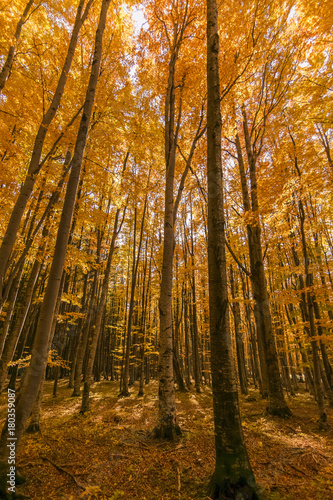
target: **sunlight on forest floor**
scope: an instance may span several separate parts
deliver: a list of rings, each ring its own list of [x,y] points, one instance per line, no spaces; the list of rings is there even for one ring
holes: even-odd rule
[[[66,380],[59,382],[57,398],[52,397],[52,382],[46,382],[46,391],[43,403],[42,430],[41,434],[24,436],[18,457],[18,465],[29,480],[21,490],[28,498],[42,500],[108,499],[167,500],[208,500],[205,489],[214,467],[214,446],[213,419],[210,389],[205,388],[201,394],[177,392],[176,400],[179,422],[183,431],[181,439],[173,444],[151,439],[149,433],[156,423],[157,399],[157,385],[154,381],[149,387],[145,386],[145,396],[137,398],[138,388],[135,384],[130,398],[118,398],[119,389],[118,383],[103,381],[92,386],[91,410],[84,416],[79,414],[81,398],[71,398],[72,389],[68,389]],[[294,415],[288,421],[264,415],[265,403],[253,389],[250,400],[241,396],[241,407],[244,431],[251,460],[258,484],[263,490],[262,496],[263,500],[329,500],[333,498],[333,410],[328,409],[328,418],[331,426],[327,432],[318,431],[316,409],[312,399],[306,393],[290,399],[289,403]],[[1,398],[0,417],[3,424],[6,409],[3,394]]]

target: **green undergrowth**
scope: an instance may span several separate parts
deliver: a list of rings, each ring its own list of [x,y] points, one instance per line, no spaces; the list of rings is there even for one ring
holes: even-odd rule
[[[134,385],[130,398],[118,398],[119,388],[118,383],[105,381],[93,384],[89,412],[84,415],[79,414],[81,399],[71,397],[72,389],[67,389],[67,380],[60,380],[57,398],[52,397],[52,382],[47,382],[42,406],[41,433],[33,435],[24,435],[19,452],[17,464],[28,479],[27,483],[18,489],[29,498],[43,500],[105,499],[110,500],[126,499],[147,500],[210,500],[206,493],[207,484],[214,469],[214,435],[211,389],[205,386],[201,394],[190,392],[176,394],[177,414],[183,434],[177,442],[171,443],[153,439],[150,434],[156,424],[157,406],[157,385],[155,381],[146,387],[144,397],[137,397],[138,387]],[[252,390],[249,397],[240,397],[244,433],[251,461],[263,500],[328,500],[333,498],[333,438],[332,427],[326,432],[319,431],[317,425],[316,406],[308,395],[304,393],[288,401],[294,416],[285,421],[265,415],[265,403],[256,391]],[[6,410],[5,393],[1,397],[0,417],[3,424]],[[329,423],[333,422],[333,411],[328,410]]]

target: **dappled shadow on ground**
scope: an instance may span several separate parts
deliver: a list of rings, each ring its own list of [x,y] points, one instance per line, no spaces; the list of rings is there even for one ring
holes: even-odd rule
[[[72,390],[67,388],[67,381],[60,381],[57,398],[52,398],[52,384],[47,382],[43,405],[42,434],[24,436],[18,457],[18,464],[29,480],[20,490],[30,499],[63,500],[78,499],[197,500],[207,500],[206,487],[214,467],[214,442],[211,391],[207,387],[201,394],[191,393],[177,393],[176,400],[179,420],[183,433],[179,441],[172,444],[152,439],[149,434],[156,422],[157,402],[157,383],[145,388],[146,393],[143,398],[137,398],[137,387],[132,389],[133,393],[130,398],[118,398],[118,384],[106,381],[94,384],[92,390],[91,411],[83,416],[79,414],[80,398],[70,398]],[[288,402],[295,416],[288,420],[264,416],[265,403],[255,391],[251,391],[251,402],[241,397],[241,407],[245,436],[257,482],[263,490],[262,498],[274,500],[328,500],[333,498],[333,433],[331,428],[326,432],[318,431],[316,421],[316,406],[308,395],[302,394]],[[5,402],[2,394],[1,401],[1,418],[6,414]],[[333,412],[328,410],[329,423],[333,424]]]

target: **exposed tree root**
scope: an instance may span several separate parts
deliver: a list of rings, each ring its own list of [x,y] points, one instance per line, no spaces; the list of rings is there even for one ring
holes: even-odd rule
[[[292,416],[293,415],[291,411],[288,406],[278,407],[272,407],[268,406],[266,409],[266,412],[268,415],[277,416],[281,418],[288,418]]]
[[[41,432],[41,431],[40,427],[38,423],[32,423],[27,427],[26,432],[29,433],[36,433]]]
[[[208,492],[209,497],[213,500],[260,500],[255,485],[250,485],[248,481],[244,478],[241,478],[235,483],[226,480],[222,484],[218,484],[214,473],[209,485]]]
[[[168,423],[164,422],[160,422],[153,430],[152,433],[152,437],[159,439],[165,439],[171,441],[173,441],[177,439],[182,433],[180,428],[178,424],[177,423],[169,422]]]

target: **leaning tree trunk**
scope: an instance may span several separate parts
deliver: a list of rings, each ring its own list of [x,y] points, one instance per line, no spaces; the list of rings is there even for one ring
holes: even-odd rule
[[[23,434],[26,424],[36,399],[48,356],[48,349],[54,312],[64,265],[67,246],[81,171],[82,161],[86,143],[99,74],[102,51],[102,42],[108,8],[111,0],[103,0],[99,22],[96,33],[94,54],[89,82],[81,121],[77,137],[72,163],[72,168],[67,187],[62,214],[59,225],[54,254],[49,277],[40,313],[31,356],[31,361],[21,390],[16,402],[16,427],[15,434],[17,446]],[[0,477],[5,478],[0,485],[1,493],[6,497],[6,482],[8,450],[8,420],[3,427],[0,443]]]
[[[1,94],[11,71],[12,65],[14,60],[15,52],[19,39],[21,34],[22,28],[27,19],[30,10],[33,5],[34,0],[29,0],[16,26],[13,42],[14,42],[9,48],[6,60],[4,63],[0,73],[0,94]],[[36,9],[42,4],[40,3]]]
[[[41,264],[37,257],[34,264],[25,288],[24,289],[24,296],[21,303],[18,308],[13,328],[6,340],[0,363],[0,392],[1,392],[7,377],[8,367],[8,363],[12,360],[16,347],[24,326],[30,306],[35,286],[41,268]],[[38,253],[40,254],[41,246]]]
[[[41,166],[40,160],[45,139],[49,126],[53,120],[60,105],[61,100],[74,55],[80,29],[86,18],[93,0],[89,0],[84,11],[83,11],[85,0],[80,0],[66,58],[50,105],[44,116],[36,136],[27,175],[21,189],[13,209],[0,249],[0,304],[2,299],[4,279],[9,259],[16,240],[21,220],[26,206],[33,190],[36,178],[40,170]]]
[[[254,477],[248,457],[242,430],[238,399],[237,383],[234,362],[228,310],[228,298],[225,244],[223,194],[221,157],[221,127],[219,69],[218,59],[219,51],[218,16],[216,0],[207,0],[207,81],[208,93],[207,116],[207,167],[208,189],[208,248],[209,296],[211,352],[211,363],[216,455],[215,472],[211,480],[209,496],[214,499],[256,498]]]

